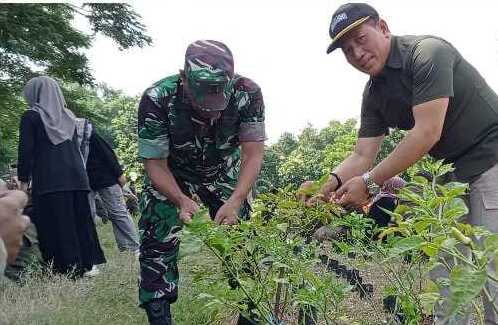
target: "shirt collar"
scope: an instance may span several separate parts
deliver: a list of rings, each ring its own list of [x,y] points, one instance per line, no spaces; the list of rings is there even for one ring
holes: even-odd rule
[[[390,51],[386,64],[387,67],[392,68],[398,69],[402,67],[402,57],[400,51],[399,45],[399,41],[398,37],[393,35],[391,38]]]
[[[369,87],[371,87],[373,82],[378,81],[385,80],[388,69],[400,69],[402,66],[402,57],[399,46],[399,41],[398,37],[393,35],[390,42],[390,51],[384,67],[380,74],[376,76],[371,76]]]

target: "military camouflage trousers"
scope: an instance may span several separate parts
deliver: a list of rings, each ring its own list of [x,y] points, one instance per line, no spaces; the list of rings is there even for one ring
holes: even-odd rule
[[[140,199],[139,205],[141,216],[139,223],[140,245],[140,258],[139,301],[141,306],[154,299],[165,298],[171,303],[176,301],[178,294],[178,282],[179,276],[177,262],[180,241],[178,234],[182,227],[182,223],[179,219],[177,207],[165,197],[151,187],[146,185]],[[178,184],[184,193],[192,198],[198,198],[209,210],[211,218],[215,216],[217,211],[230,196],[235,188],[236,180],[224,178],[208,183],[204,183],[177,179]],[[247,199],[243,204],[239,213],[240,218],[248,218],[250,211],[250,207]]]

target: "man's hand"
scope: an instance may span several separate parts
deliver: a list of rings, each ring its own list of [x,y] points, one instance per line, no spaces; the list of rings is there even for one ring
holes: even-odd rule
[[[337,181],[334,177],[330,177],[328,181],[324,184],[322,186],[318,193],[316,194],[306,201],[306,206],[311,206],[317,203],[318,202],[329,202],[332,196],[334,190],[335,191],[336,190],[338,185]]]
[[[352,178],[343,185],[337,190],[333,199],[339,204],[345,207],[359,207],[363,205],[369,199],[369,195],[367,190],[367,186],[361,176],[357,176]]]
[[[179,217],[181,221],[185,224],[191,223],[193,214],[197,212],[199,210],[199,206],[196,202],[189,198],[190,197],[184,196],[186,197],[183,197],[180,204],[180,208]]]
[[[19,188],[19,189],[25,193],[27,193],[29,187],[29,183],[25,182],[21,182]]]
[[[121,187],[124,187],[126,185],[127,181],[126,176],[124,174],[120,174],[122,175],[118,178],[118,182]]]
[[[9,191],[1,193],[0,197],[0,236],[4,242],[7,250],[8,263],[13,263],[17,255],[22,244],[22,237],[25,230],[30,223],[30,219],[26,216],[22,215],[22,211],[27,202],[27,198],[26,194],[20,191]]]
[[[306,181],[302,183],[299,188],[296,195],[298,200],[304,203],[305,203],[310,199],[310,195],[309,195],[306,193],[305,192],[311,188],[313,186],[314,182],[312,181]]]
[[[233,199],[229,199],[221,206],[217,213],[215,217],[215,223],[220,224],[232,225],[237,223],[238,218],[238,214],[241,204],[241,202]]]

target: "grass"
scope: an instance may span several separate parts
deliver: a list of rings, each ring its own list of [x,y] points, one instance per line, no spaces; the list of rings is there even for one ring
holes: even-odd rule
[[[138,295],[137,291],[138,275],[138,262],[133,254],[119,252],[116,247],[110,223],[98,225],[99,238],[107,259],[107,263],[101,267],[101,273],[98,277],[91,279],[81,279],[74,281],[65,276],[43,273],[34,270],[28,272],[24,279],[25,284],[21,286],[7,280],[0,282],[0,324],[41,324],[59,325],[76,324],[104,324],[108,325],[139,324],[147,324],[146,316],[143,310],[138,307]],[[195,255],[188,256],[180,262],[180,298],[173,306],[173,314],[177,325],[205,324],[212,324],[216,323],[211,315],[203,311],[203,305],[194,298],[199,294],[192,284],[192,275],[187,271],[198,263],[205,264],[206,260],[202,252]]]
[[[74,281],[64,276],[44,273],[35,270],[28,272],[24,279],[24,285],[20,286],[7,280],[0,281],[0,325],[32,324],[49,325],[95,324],[120,325],[147,324],[146,314],[138,306],[137,294],[138,272],[138,262],[133,254],[121,253],[117,250],[111,224],[98,224],[99,237],[108,262],[101,268],[101,275],[92,279],[81,279]],[[179,300],[171,307],[176,325],[235,324],[236,316],[224,311],[221,320],[207,311],[196,297],[202,292],[192,281],[197,271],[218,266],[212,256],[204,251],[185,256],[180,263],[180,291]],[[382,309],[382,292],[386,282],[385,276],[375,261],[357,265],[355,260],[342,260],[346,264],[359,268],[366,281],[374,284],[374,296],[368,300],[360,300],[356,293],[352,293],[343,304],[344,316],[342,324],[374,325],[383,323],[387,318]]]

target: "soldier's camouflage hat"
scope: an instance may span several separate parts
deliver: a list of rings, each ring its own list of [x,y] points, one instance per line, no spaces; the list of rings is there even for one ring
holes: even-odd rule
[[[196,103],[201,110],[210,111],[218,111],[223,110],[227,107],[233,88],[234,65],[232,53],[229,48],[224,44],[218,41],[210,40],[199,40],[190,44],[186,50],[184,71],[191,91]]]

